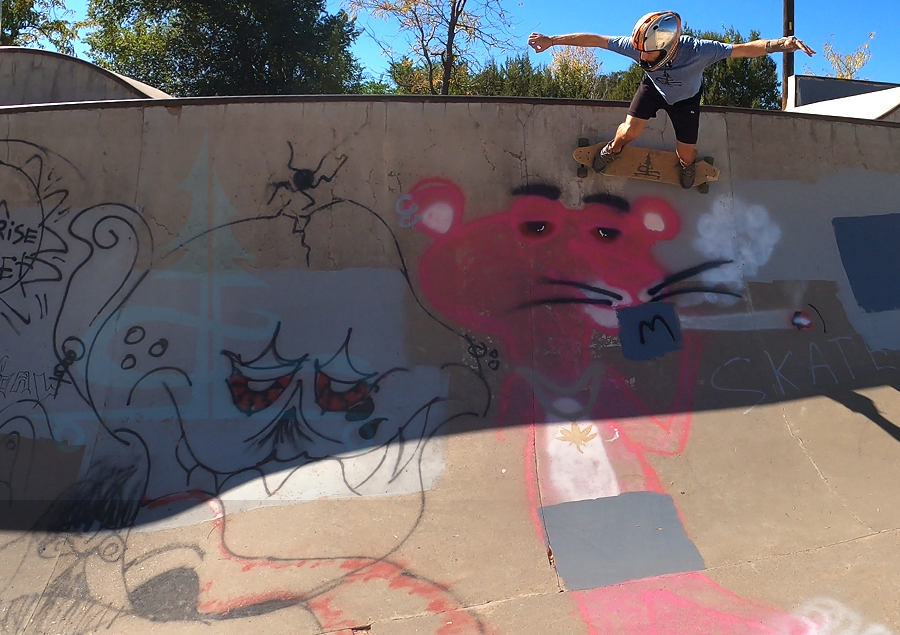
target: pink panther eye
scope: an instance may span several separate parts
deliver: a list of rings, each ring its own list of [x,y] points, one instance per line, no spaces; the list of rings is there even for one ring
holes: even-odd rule
[[[520,230],[523,235],[529,237],[545,236],[551,234],[554,228],[553,224],[546,221],[525,221],[520,226]]]
[[[621,235],[621,231],[617,229],[613,228],[601,227],[595,228],[595,234],[596,238],[602,242],[612,242]]]

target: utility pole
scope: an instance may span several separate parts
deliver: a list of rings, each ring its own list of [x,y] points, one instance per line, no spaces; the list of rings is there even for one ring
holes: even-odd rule
[[[786,110],[787,104],[789,79],[794,73],[794,52],[785,52],[783,55],[782,100],[782,110]],[[784,17],[783,34],[785,37],[794,35],[794,0],[784,0],[783,19]]]

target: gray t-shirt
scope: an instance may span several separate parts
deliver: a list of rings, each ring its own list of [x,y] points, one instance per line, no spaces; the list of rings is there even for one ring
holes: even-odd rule
[[[674,59],[657,71],[645,73],[653,82],[666,101],[670,104],[692,97],[698,93],[701,87],[703,70],[708,66],[731,56],[732,46],[729,44],[682,35],[677,53]],[[609,50],[629,57],[639,62],[641,52],[632,45],[631,37],[618,36],[609,38]]]

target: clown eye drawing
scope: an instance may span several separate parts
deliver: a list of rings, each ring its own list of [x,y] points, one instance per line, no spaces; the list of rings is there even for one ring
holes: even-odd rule
[[[241,412],[249,416],[266,409],[276,402],[291,383],[294,373],[289,373],[271,380],[254,380],[246,376],[238,368],[233,368],[231,374],[226,380],[235,407]],[[256,385],[262,386],[257,390]]]
[[[281,326],[279,322],[270,342],[260,355],[249,361],[244,361],[240,355],[224,349],[221,353],[228,358],[231,364],[231,372],[226,381],[233,404],[241,412],[249,417],[272,406],[291,385],[294,377],[307,359],[308,355],[291,360],[281,357],[276,350],[276,340]]]
[[[553,224],[545,221],[526,221],[521,224],[519,229],[524,236],[529,237],[545,236],[551,234],[554,228]]]
[[[369,386],[364,380],[352,381],[343,381],[335,379],[323,372],[316,363],[315,394],[315,399],[323,413],[328,412],[343,413],[347,422],[365,422],[357,431],[360,437],[365,440],[372,440],[375,436],[379,426],[386,418],[378,418],[366,422],[373,414],[376,406],[371,394],[378,391],[378,384]]]
[[[333,378],[323,372],[317,363],[316,366],[315,395],[316,402],[321,408],[323,412],[346,412],[368,398],[369,387],[365,381],[341,381]],[[343,391],[339,389],[345,387]]]

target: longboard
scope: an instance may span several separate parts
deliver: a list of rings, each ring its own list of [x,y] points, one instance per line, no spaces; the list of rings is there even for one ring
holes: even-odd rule
[[[624,148],[618,160],[609,165],[601,174],[606,176],[631,178],[669,184],[680,187],[680,162],[675,152],[636,147],[629,145]],[[694,184],[702,193],[708,191],[707,183],[718,180],[720,172],[713,164],[710,156],[696,162],[696,175]],[[587,140],[582,138],[579,142],[579,146],[573,153],[573,159],[593,172],[593,161],[606,142],[586,146]],[[578,177],[587,177],[588,170],[579,167]]]

